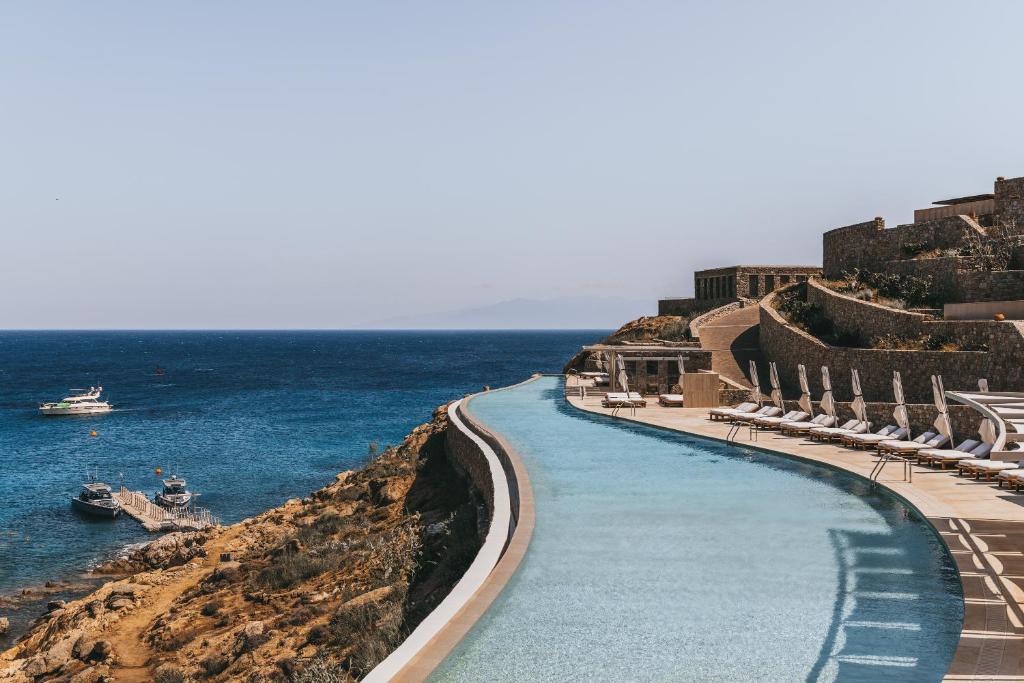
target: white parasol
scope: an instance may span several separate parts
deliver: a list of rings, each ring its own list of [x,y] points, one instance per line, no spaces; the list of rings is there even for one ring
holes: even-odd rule
[[[851,408],[854,414],[855,418],[868,427],[867,406],[863,396],[858,369],[851,369],[851,382],[853,397]]]
[[[774,405],[781,410],[785,410],[777,368],[776,362],[770,362],[769,367],[770,372],[771,394],[771,399]]]
[[[813,408],[811,400],[810,391],[806,370],[804,364],[798,364],[798,376],[801,392],[801,396],[799,400],[799,405],[802,411],[808,414],[813,414]]]
[[[763,397],[760,386],[757,366],[754,360],[749,361],[750,380],[753,386],[751,394],[752,394],[752,400],[760,406],[763,402]]]
[[[823,392],[820,404],[821,410],[827,415],[834,418],[836,413],[832,387],[829,372],[827,366],[822,366],[822,376]]]

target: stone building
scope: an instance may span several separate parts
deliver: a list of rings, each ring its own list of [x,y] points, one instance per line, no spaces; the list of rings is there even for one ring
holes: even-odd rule
[[[658,315],[689,315],[714,308],[739,299],[758,299],[771,292],[795,282],[802,282],[813,276],[821,274],[821,268],[814,266],[764,265],[760,266],[738,265],[694,272],[694,297],[684,298],[668,298],[659,300]]]

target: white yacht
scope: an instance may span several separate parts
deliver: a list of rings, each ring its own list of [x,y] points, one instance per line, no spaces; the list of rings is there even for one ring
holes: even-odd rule
[[[87,390],[78,390],[72,389],[72,395],[65,397],[58,402],[42,403],[38,408],[43,415],[86,415],[106,413],[112,411],[112,406],[108,402],[99,400],[103,387],[91,387]]]

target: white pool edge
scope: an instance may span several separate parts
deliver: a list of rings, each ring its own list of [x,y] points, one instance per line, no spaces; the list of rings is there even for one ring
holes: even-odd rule
[[[501,557],[512,532],[512,514],[508,480],[502,464],[494,450],[479,436],[465,425],[458,414],[458,409],[462,403],[461,399],[449,405],[448,412],[449,419],[454,426],[471,439],[484,455],[490,472],[494,499],[490,527],[484,542],[471,565],[445,598],[438,605],[389,656],[382,661],[362,680],[366,683],[384,683],[393,679],[403,671],[457,615],[474,597],[490,576]]]

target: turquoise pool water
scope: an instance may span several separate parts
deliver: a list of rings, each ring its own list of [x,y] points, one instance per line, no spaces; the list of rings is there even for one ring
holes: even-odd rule
[[[951,558],[929,525],[897,500],[848,475],[739,447],[627,424],[580,412],[563,403],[561,379],[549,377],[473,399],[468,407],[477,420],[506,437],[526,461],[535,494],[537,522],[530,548],[517,574],[481,620],[432,677],[434,681],[939,681],[948,667],[957,644],[963,613],[961,586]]]

